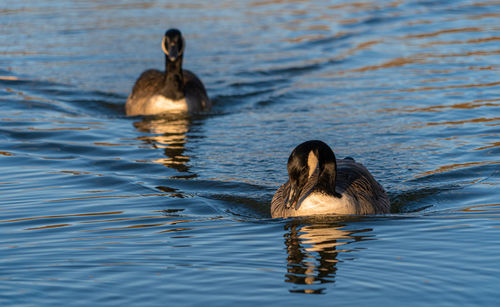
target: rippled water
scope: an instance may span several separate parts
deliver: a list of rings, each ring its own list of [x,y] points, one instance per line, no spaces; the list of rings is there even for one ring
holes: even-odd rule
[[[190,1],[4,1],[0,8],[0,170],[0,305],[10,305],[208,305],[280,303],[290,305],[332,304],[373,305],[403,303],[417,305],[498,305],[500,218],[500,115],[500,3],[493,1]],[[351,156],[365,164],[389,192],[394,212],[388,216],[270,219],[269,202],[276,188],[286,180],[286,163],[289,153],[299,142],[315,138],[331,144],[338,156]],[[124,114],[124,102],[137,76],[147,68],[162,68],[161,37],[169,26],[183,30],[187,43],[184,66],[200,75],[216,108],[205,115],[170,118],[127,118]]]

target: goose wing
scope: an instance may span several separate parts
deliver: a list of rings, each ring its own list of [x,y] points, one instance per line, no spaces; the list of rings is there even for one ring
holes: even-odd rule
[[[360,214],[381,213],[388,213],[390,210],[390,203],[384,188],[380,185],[366,168],[361,164],[356,162],[351,158],[341,159],[337,160],[337,182],[336,187],[338,193],[347,194],[358,201]]]
[[[208,97],[206,90],[203,84],[199,78],[195,74],[188,70],[183,70],[184,83],[185,89],[185,94],[188,100],[198,102],[198,110],[192,110],[195,111],[202,111],[207,110],[211,108],[211,102]]]

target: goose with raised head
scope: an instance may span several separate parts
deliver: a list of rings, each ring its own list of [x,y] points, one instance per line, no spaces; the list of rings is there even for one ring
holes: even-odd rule
[[[125,107],[127,116],[144,115],[153,115],[165,113],[194,113],[209,110],[211,107],[211,102],[208,97],[204,86],[200,79],[193,73],[182,68],[183,57],[185,48],[185,40],[179,30],[175,29],[170,29],[165,34],[162,41],[162,49],[165,54],[165,71],[150,69],[143,72],[137,80],[127,100]]]
[[[390,212],[390,203],[384,188],[379,184],[365,167],[351,158],[337,160],[331,148],[322,141],[312,140],[298,145],[292,152],[288,160],[287,167],[289,180],[278,189],[271,202],[271,214],[273,218],[280,217],[335,214],[346,215],[381,214]]]

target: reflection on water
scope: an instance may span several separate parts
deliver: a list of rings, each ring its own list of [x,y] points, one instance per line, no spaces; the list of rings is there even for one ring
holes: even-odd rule
[[[373,234],[365,234],[373,229],[345,230],[345,223],[332,221],[330,222],[309,222],[303,219],[298,219],[289,222],[285,226],[285,243],[288,255],[287,260],[287,272],[285,281],[295,285],[289,292],[294,292],[314,294],[323,294],[326,288],[323,284],[335,282],[335,276],[339,259],[339,253],[346,253],[353,250],[344,245],[365,240],[373,240]]]
[[[96,232],[114,230],[122,230],[138,228],[157,227],[164,227],[170,225],[176,225],[182,223],[188,223],[194,221],[179,214],[185,209],[167,209],[156,212],[151,212],[146,216],[130,216],[128,212],[123,211],[84,213],[56,215],[0,220],[0,224],[7,223],[21,226],[25,230],[40,230],[61,227],[75,227],[79,228],[83,224],[87,225],[83,232]],[[163,232],[169,232],[174,230],[169,229],[168,231],[160,231]],[[70,223],[61,223],[61,221],[72,222]],[[103,228],[98,225],[108,225]],[[27,227],[32,225],[38,225],[34,227]],[[93,224],[92,228],[89,224]],[[115,225],[112,227],[108,226]]]
[[[176,170],[183,173],[189,173],[189,168],[188,164],[190,157],[185,154],[185,145],[187,141],[187,136],[191,123],[190,117],[181,116],[159,117],[145,117],[140,121],[134,122],[134,126],[138,131],[149,134],[137,138],[156,149],[162,149],[166,158],[156,159],[153,162],[165,165],[165,166]],[[195,178],[195,174],[184,176],[181,178]]]
[[[472,213],[487,214],[487,217],[491,218],[497,222],[500,218],[500,206],[499,202],[494,204],[474,205],[473,205],[460,210],[459,212],[468,213]],[[500,225],[498,225],[494,227],[500,227]],[[474,214],[469,216],[474,217]]]

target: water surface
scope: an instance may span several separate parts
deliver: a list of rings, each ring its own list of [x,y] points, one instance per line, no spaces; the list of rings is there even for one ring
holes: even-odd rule
[[[0,9],[0,165],[2,173],[0,180],[0,304],[4,306],[83,305],[185,305],[270,304],[297,305],[326,304],[377,305],[388,304],[493,305],[498,304],[500,215],[500,141],[500,78],[500,3],[491,1],[288,1],[120,1],[6,1]],[[307,139],[321,139],[331,145],[339,157],[350,156],[363,163],[389,191],[394,211],[387,216],[270,219],[269,204],[275,189],[286,180],[286,162],[293,147]],[[125,117],[123,104],[136,78],[147,68],[162,68],[161,36],[171,26],[182,30],[187,40],[184,65],[203,80],[216,107],[209,114],[158,118]]]

